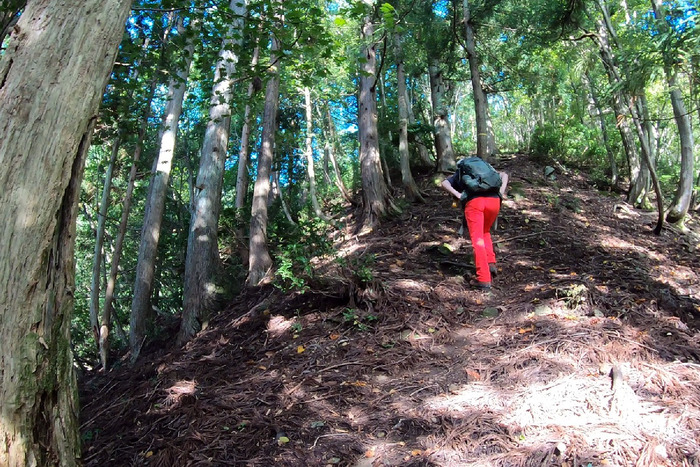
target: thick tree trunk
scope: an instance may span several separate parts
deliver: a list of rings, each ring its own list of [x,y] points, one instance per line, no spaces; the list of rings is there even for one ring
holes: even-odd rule
[[[484,159],[488,159],[492,155],[489,152],[489,138],[487,118],[487,104],[486,95],[483,90],[480,75],[479,66],[479,58],[476,51],[476,45],[468,0],[463,0],[463,10],[465,26],[465,42],[471,77],[475,108],[477,139],[477,155]]]
[[[269,78],[266,88],[262,135],[258,160],[257,177],[255,182],[251,212],[249,248],[249,269],[246,284],[250,286],[258,286],[267,275],[272,266],[272,262],[267,245],[268,199],[270,188],[270,173],[274,154],[275,140],[275,135],[277,127],[277,116],[279,104],[280,66],[278,53],[279,47],[279,41],[273,36],[269,72]]]
[[[309,87],[304,87],[303,91],[305,102],[306,131],[305,144],[305,154],[307,165],[307,175],[309,183],[309,194],[311,199],[313,210],[316,216],[327,222],[331,219],[323,213],[318,201],[316,189],[316,182],[313,155],[313,126],[312,117],[313,113],[311,97],[311,92]]]
[[[362,30],[362,39],[366,44],[363,50],[363,61],[361,65],[358,108],[359,146],[359,154],[363,193],[364,213],[364,227],[370,229],[376,226],[379,222],[389,211],[390,198],[384,179],[379,150],[377,122],[376,81],[376,44],[373,37],[375,26],[370,16],[365,18]]]
[[[132,363],[137,359],[144,341],[148,324],[152,316],[151,299],[158,246],[162,220],[177,136],[179,119],[181,115],[190,65],[194,50],[191,38],[185,49],[184,64],[171,79],[168,88],[167,103],[164,116],[163,127],[160,137],[160,148],[150,183],[149,194],[145,206],[132,300],[130,324],[130,346]],[[181,26],[177,29],[185,30]]]
[[[404,187],[406,199],[411,202],[424,202],[424,199],[414,179],[411,171],[409,150],[408,143],[408,108],[406,84],[402,44],[402,37],[398,34],[394,34],[394,54],[396,58],[397,87],[399,118],[399,150],[402,181]]]
[[[75,466],[80,455],[77,414],[77,391],[70,341],[70,330],[75,282],[74,257],[76,214],[84,163],[101,98],[122,36],[130,2],[113,0],[35,0],[27,6],[11,36],[8,47],[0,61],[0,217],[3,221],[0,231],[0,344],[2,351],[0,370],[0,465],[9,467],[40,466]]]
[[[91,328],[95,341],[96,346],[99,351],[99,326],[100,278],[103,262],[103,249],[107,212],[109,205],[113,174],[113,171],[120,145],[120,139],[118,135],[114,140],[110,160],[105,175],[102,195],[98,211],[98,222],[96,230],[96,235],[95,246],[93,256],[93,264],[91,285],[90,292],[90,305],[89,312]]]
[[[199,170],[194,190],[193,207],[189,231],[186,261],[182,319],[177,341],[181,344],[192,338],[199,330],[216,303],[216,291],[215,276],[219,261],[218,240],[217,234],[224,172],[229,139],[232,90],[238,57],[233,49],[242,42],[244,20],[247,10],[246,0],[231,0],[230,7],[234,16],[222,45],[215,69],[214,83],[210,101],[209,118],[202,146]]]
[[[435,134],[435,144],[437,155],[437,167],[439,172],[449,172],[454,170],[456,163],[449,129],[447,109],[444,104],[444,94],[446,90],[446,86],[443,79],[438,60],[431,57],[429,60],[429,69],[434,130]]]

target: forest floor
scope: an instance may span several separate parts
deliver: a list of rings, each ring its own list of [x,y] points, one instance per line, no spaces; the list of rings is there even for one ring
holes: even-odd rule
[[[135,369],[124,365],[105,374],[86,374],[80,379],[83,461],[85,466],[551,466],[698,466],[700,459],[700,225],[691,219],[687,235],[666,228],[659,237],[651,234],[656,214],[633,209],[618,195],[598,192],[582,174],[558,170],[555,180],[545,180],[542,168],[523,155],[504,156],[494,165],[511,173],[510,197],[504,201],[495,236],[499,273],[490,292],[471,291],[463,276],[472,266],[470,242],[457,236],[459,214],[444,191],[425,180],[426,204],[414,205],[367,236],[354,236],[349,230],[336,238],[336,258],[315,258],[316,278],[306,293],[286,293],[271,287],[247,291],[211,320],[207,328],[183,349],[170,348],[146,355]]]

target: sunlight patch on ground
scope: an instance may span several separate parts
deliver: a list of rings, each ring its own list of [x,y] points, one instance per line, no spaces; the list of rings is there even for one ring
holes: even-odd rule
[[[270,336],[275,337],[279,337],[291,329],[295,322],[295,319],[287,319],[283,316],[276,315],[271,317],[267,325],[267,332]]]
[[[430,292],[430,286],[422,281],[418,281],[410,279],[399,279],[388,283],[388,286],[394,288],[406,291],[407,292],[422,292],[426,293]],[[410,296],[405,298],[411,298]]]
[[[544,222],[548,222],[551,220],[550,216],[546,214],[539,210],[524,209],[520,212],[524,215],[530,220],[535,220]]]
[[[626,241],[613,235],[598,235],[597,240],[598,244],[603,247],[614,251],[633,252],[641,254],[656,261],[663,262],[668,261],[668,258],[664,255],[659,254],[655,252]]]

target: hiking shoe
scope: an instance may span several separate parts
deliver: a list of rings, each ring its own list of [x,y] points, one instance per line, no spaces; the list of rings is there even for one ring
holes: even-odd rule
[[[491,282],[480,282],[475,280],[471,280],[470,283],[471,287],[478,290],[490,290],[491,288]]]
[[[489,266],[490,273],[492,277],[497,277],[498,275],[498,270],[495,263],[490,263]]]

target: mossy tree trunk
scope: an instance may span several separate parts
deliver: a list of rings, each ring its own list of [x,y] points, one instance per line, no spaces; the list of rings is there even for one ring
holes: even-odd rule
[[[70,342],[70,329],[75,281],[74,258],[76,212],[85,158],[96,119],[96,113],[122,36],[130,2],[123,0],[37,0],[30,2],[13,30],[8,47],[0,60],[0,201],[0,326],[1,363],[0,368],[0,466],[74,466],[80,456],[77,415],[77,393]]]

